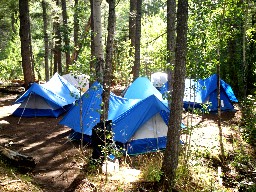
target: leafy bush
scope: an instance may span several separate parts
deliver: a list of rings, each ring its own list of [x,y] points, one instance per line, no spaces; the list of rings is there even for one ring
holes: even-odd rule
[[[249,95],[246,100],[243,104],[242,109],[243,116],[242,119],[242,127],[243,135],[244,139],[250,144],[255,145],[256,141],[256,97],[251,95]]]

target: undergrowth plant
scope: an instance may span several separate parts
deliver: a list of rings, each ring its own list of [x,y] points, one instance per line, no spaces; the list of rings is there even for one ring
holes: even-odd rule
[[[159,151],[159,152],[150,153],[149,155],[145,156],[143,156],[143,163],[141,167],[141,171],[143,176],[142,176],[145,181],[153,182],[157,182],[160,181],[162,173],[161,169],[163,158],[163,153]]]
[[[250,144],[254,146],[256,146],[256,107],[256,96],[249,95],[246,100],[242,103],[242,122],[241,127],[243,132],[243,136],[246,141]]]

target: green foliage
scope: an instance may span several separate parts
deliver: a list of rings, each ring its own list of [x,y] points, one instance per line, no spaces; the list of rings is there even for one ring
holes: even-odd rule
[[[5,59],[1,60],[0,61],[0,79],[7,80],[15,79],[19,79],[22,77],[23,73],[21,65],[20,46],[20,41],[18,37],[16,35],[16,38],[9,42],[8,48],[4,51],[7,53],[8,53]]]
[[[134,60],[134,58],[129,55],[130,46],[130,42],[128,41],[124,41],[117,44],[115,49],[114,56],[113,69],[114,81],[115,83],[125,85],[132,81],[131,71]]]
[[[254,96],[249,95],[242,105],[242,111],[243,115],[242,120],[242,127],[244,139],[249,143],[255,146],[256,144],[256,97]]]
[[[161,168],[163,156],[162,152],[154,152],[156,153],[151,153],[147,155],[143,156],[144,157],[143,162],[143,166],[142,164],[141,171],[143,176],[142,177],[147,181],[152,182],[156,182],[160,181],[162,173]]]
[[[141,75],[150,77],[150,74],[157,71],[165,71],[166,69],[166,37],[165,30],[166,24],[162,18],[161,11],[160,14],[156,15],[145,15],[144,19],[142,21],[142,28],[141,47]],[[150,29],[155,29],[153,30],[148,30]]]

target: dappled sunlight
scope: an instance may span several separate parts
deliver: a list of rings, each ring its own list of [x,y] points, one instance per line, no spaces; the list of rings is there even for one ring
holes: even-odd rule
[[[15,105],[11,105],[0,107],[0,118],[2,118],[6,117],[10,115],[18,108],[20,104],[13,104]]]
[[[32,149],[38,146],[43,144],[45,141],[37,141],[39,142],[30,143],[32,144],[27,144],[27,147],[24,147],[23,150],[27,150]]]
[[[114,180],[118,181],[122,183],[126,183],[137,182],[142,179],[141,171],[139,170],[127,167],[120,167],[119,171],[115,172],[111,175],[109,177],[110,180]]]

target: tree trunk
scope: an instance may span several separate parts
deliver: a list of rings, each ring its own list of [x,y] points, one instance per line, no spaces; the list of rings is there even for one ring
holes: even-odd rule
[[[80,51],[82,48],[84,42],[87,37],[88,34],[91,26],[91,15],[90,17],[84,28],[84,30],[80,41],[76,42],[76,45],[72,54],[71,59],[71,63],[72,63],[78,59],[78,54],[79,56]]]
[[[45,0],[42,0],[43,17],[44,29],[43,27],[44,37],[44,44],[45,50],[44,54],[45,66],[45,80],[48,81],[49,81],[49,40],[47,30],[48,23],[47,12],[47,5]]]
[[[90,74],[94,74],[96,73],[95,70],[95,53],[94,38],[94,15],[93,17],[94,13],[93,2],[95,0],[90,0],[91,12],[91,54],[90,69]],[[92,78],[90,78],[90,86],[93,83],[94,79],[92,81]]]
[[[140,68],[140,51],[141,35],[141,23],[142,7],[142,0],[137,0],[137,6],[136,23],[136,29],[135,46],[135,56],[134,67],[133,80],[135,80],[138,76],[139,78]]]
[[[62,10],[63,26],[63,30],[64,34],[63,32],[65,47],[64,51],[65,49],[66,61],[66,72],[67,74],[69,70],[69,66],[71,62],[70,57],[70,46],[69,35],[68,22],[68,18],[66,6],[66,0],[61,0]]]
[[[176,20],[176,0],[167,0],[167,65],[168,83],[168,91],[170,91],[170,95],[171,94],[173,87],[173,79],[174,81],[173,73],[173,69],[175,61],[175,52],[176,34],[176,24],[175,26]],[[171,100],[169,100],[169,108]]]
[[[177,23],[177,32],[176,49],[175,60],[174,75],[175,77],[173,85],[173,91],[171,105],[171,111],[168,128],[167,139],[167,143],[163,161],[162,168],[163,174],[161,179],[163,191],[167,191],[173,188],[174,184],[174,180],[176,176],[176,170],[178,165],[178,161],[180,140],[180,133],[182,118],[183,101],[185,85],[186,64],[187,42],[187,36],[188,4],[188,0],[178,0]]]
[[[222,34],[223,26],[225,18],[225,11],[226,5],[224,1],[224,3],[221,17],[220,24],[218,31],[218,33],[219,45],[217,50],[218,60],[219,60],[217,66],[216,65],[217,76],[218,74],[217,83],[217,93],[218,111],[218,122],[219,134],[220,152],[220,159],[223,164],[224,161],[225,153],[224,151],[223,140],[221,122],[221,107],[220,90],[220,79],[221,81],[220,73],[221,69],[222,57],[221,51],[223,46],[223,38]]]
[[[75,0],[74,9],[74,32],[73,30],[74,36],[74,51],[72,52],[76,52],[76,49],[78,49],[78,42],[79,26],[79,22],[78,13],[78,9],[79,3],[78,5],[78,0]],[[73,62],[75,59],[76,61],[75,56],[74,59],[70,62]]]
[[[106,60],[104,69],[103,88],[103,98],[102,98],[104,105],[104,112],[102,116],[101,115],[101,120],[104,121],[108,119],[109,100],[111,83],[112,81],[112,69],[113,49],[114,42],[115,28],[116,21],[115,10],[115,0],[108,0],[109,6],[108,28],[108,33],[106,49]]]
[[[62,72],[61,55],[61,37],[60,28],[59,17],[58,15],[55,19],[54,23],[53,24],[55,36],[54,34],[54,44],[55,42],[54,49],[54,73],[58,72],[61,76]],[[56,0],[56,4],[58,8],[59,5],[59,0]]]
[[[136,16],[137,4],[137,0],[130,0],[130,5],[129,22],[129,39],[131,44],[130,45],[130,52],[129,50],[130,57],[135,57],[134,54],[135,45],[136,27]],[[134,76],[135,71],[135,67],[133,64],[131,74],[133,74]]]
[[[101,0],[94,0],[93,3],[93,15],[94,29],[93,34],[94,40],[93,38],[94,45],[95,63],[96,78],[101,84],[103,81],[103,74],[104,58],[102,40],[102,33],[101,14]]]
[[[246,36],[248,20],[248,0],[245,0],[243,1],[244,5],[244,13],[245,17],[243,25],[243,69],[244,67],[243,74],[243,82],[244,88],[243,95],[243,99],[246,100],[247,92],[247,74],[248,66],[246,60],[246,47],[247,49],[246,40]]]
[[[31,43],[30,24],[29,11],[29,7],[28,0],[19,0],[19,10],[20,16],[19,14],[20,20],[20,35],[21,47],[22,65],[24,77],[25,87],[25,89],[28,89],[30,83],[33,83],[35,79],[34,75],[32,59],[32,52]]]

